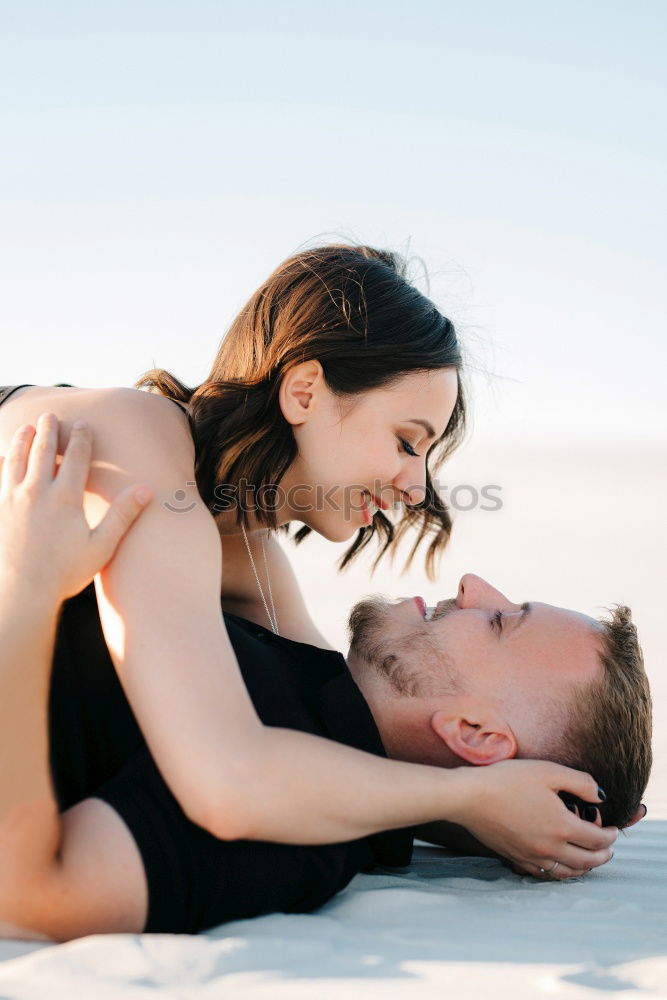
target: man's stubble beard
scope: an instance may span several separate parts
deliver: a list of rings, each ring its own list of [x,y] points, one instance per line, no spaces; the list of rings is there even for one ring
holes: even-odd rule
[[[464,688],[460,676],[449,661],[441,635],[436,646],[428,632],[428,622],[416,623],[414,627],[406,625],[402,632],[398,632],[396,619],[390,614],[394,604],[381,596],[362,599],[354,605],[348,617],[348,631],[350,650],[363,665],[364,670],[375,674],[385,680],[394,695],[418,697],[434,697],[459,693]],[[440,602],[433,621],[446,615],[457,606],[453,600]]]

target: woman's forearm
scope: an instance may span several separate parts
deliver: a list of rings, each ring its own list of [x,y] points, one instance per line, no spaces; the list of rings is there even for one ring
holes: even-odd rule
[[[230,799],[228,786],[224,805],[215,808],[216,796],[210,796],[212,813],[206,826],[221,839],[256,839],[298,844],[331,843],[354,839],[384,830],[406,827],[439,819],[460,821],[470,789],[464,769],[448,769],[391,760],[310,734],[281,728],[265,727],[262,736],[247,753],[245,779],[241,781],[234,796]]]

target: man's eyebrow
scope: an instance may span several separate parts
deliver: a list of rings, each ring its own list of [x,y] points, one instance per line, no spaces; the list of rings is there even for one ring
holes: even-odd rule
[[[414,419],[406,419],[405,423],[406,422],[417,424],[419,425],[426,431],[428,438],[435,438],[436,434],[434,429],[432,425],[427,421],[419,418]]]
[[[525,621],[528,617],[532,611],[532,605],[528,602],[524,602],[521,606],[521,611],[522,613],[515,627],[515,630],[519,628]]]

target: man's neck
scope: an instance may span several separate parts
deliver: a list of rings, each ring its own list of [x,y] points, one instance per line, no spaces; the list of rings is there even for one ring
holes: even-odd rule
[[[430,711],[423,699],[408,697],[388,695],[383,679],[370,673],[365,665],[349,650],[346,661],[351,676],[365,700],[372,715],[387,756],[393,759],[449,767],[457,766],[462,762],[439,738],[430,726]]]

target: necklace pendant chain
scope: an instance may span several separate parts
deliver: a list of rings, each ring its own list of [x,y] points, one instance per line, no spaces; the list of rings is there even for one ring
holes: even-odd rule
[[[264,540],[264,535],[262,534],[261,541],[271,609],[270,613],[251,550],[244,524],[241,523],[242,532],[261,598],[272,629],[275,634],[280,635],[278,625],[272,593]]]

